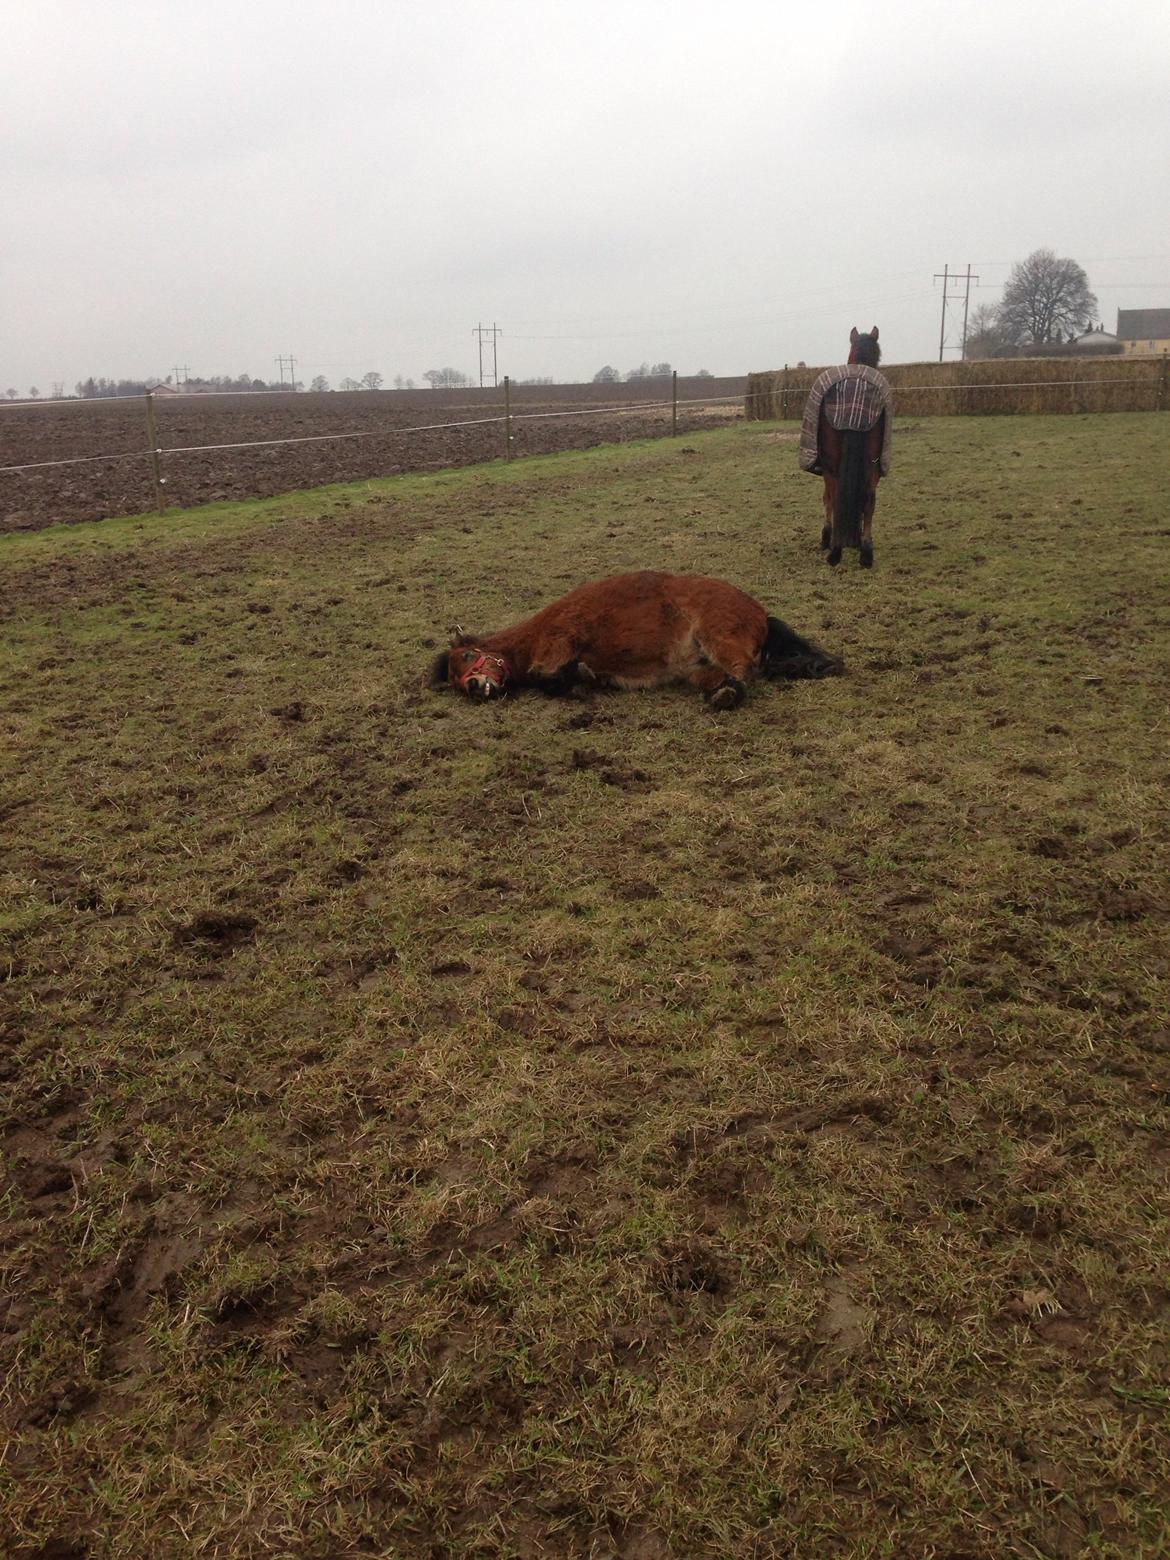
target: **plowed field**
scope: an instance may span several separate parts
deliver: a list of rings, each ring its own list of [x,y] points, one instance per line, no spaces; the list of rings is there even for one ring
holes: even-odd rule
[[[503,391],[485,391],[157,397],[155,405],[159,446],[170,453],[161,456],[167,503],[179,506],[266,496],[333,483],[489,461],[504,454]],[[144,401],[134,399],[0,407],[0,466],[72,460],[80,463],[0,474],[0,532],[149,511],[156,508]],[[515,387],[512,393],[512,454],[517,457],[659,436],[671,430],[670,407],[639,410],[636,403],[670,401],[670,383],[655,381],[651,385]],[[718,426],[742,415],[743,379],[680,381],[679,432]],[[433,428],[441,423],[466,423],[470,426]],[[631,408],[590,412],[593,406]],[[81,464],[89,456],[117,457]]]

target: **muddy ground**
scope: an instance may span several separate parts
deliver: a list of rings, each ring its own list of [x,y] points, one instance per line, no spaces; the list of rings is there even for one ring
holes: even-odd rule
[[[22,1560],[191,1555],[599,1560],[1160,1557],[1170,1552],[1170,961],[1167,950],[1170,627],[1160,421],[1135,417],[899,425],[896,468],[880,489],[874,572],[824,566],[817,484],[796,471],[793,430],[761,425],[246,506],[4,539],[1,546],[0,1140],[2,1144],[0,1549]],[[715,717],[689,689],[478,706],[426,687],[426,668],[451,626],[508,623],[582,579],[645,565],[728,576],[846,660],[846,676],[819,684],[755,685],[741,710]]]

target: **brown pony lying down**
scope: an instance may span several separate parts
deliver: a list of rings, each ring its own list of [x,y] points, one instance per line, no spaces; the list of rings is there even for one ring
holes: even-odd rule
[[[794,632],[751,597],[727,582],[700,576],[643,571],[584,584],[517,625],[486,635],[462,634],[433,664],[432,685],[451,684],[477,699],[496,698],[513,689],[532,687],[557,695],[580,685],[634,689],[683,682],[699,689],[714,709],[732,708],[743,700],[746,683],[759,673],[770,678],[820,677],[841,672],[843,664]]]

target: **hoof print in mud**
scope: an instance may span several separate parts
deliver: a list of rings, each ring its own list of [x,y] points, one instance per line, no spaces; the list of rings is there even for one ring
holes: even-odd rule
[[[177,947],[185,947],[205,955],[218,956],[230,954],[239,947],[253,940],[259,923],[255,917],[245,913],[209,911],[201,911],[190,921],[175,928],[172,934],[172,942]]]

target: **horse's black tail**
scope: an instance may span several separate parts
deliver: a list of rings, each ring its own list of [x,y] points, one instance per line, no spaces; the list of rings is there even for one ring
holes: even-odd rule
[[[764,676],[770,678],[815,678],[840,674],[843,670],[843,662],[797,634],[781,620],[770,615],[767,619],[767,634],[761,652],[760,668]]]
[[[831,545],[835,550],[844,547],[861,548],[861,522],[868,493],[867,474],[867,433],[848,429],[842,433],[842,447],[838,465]]]

